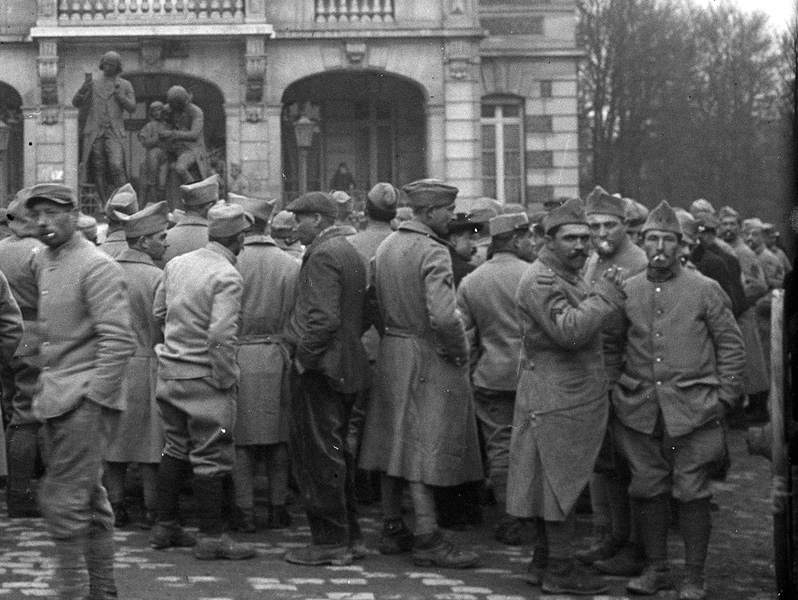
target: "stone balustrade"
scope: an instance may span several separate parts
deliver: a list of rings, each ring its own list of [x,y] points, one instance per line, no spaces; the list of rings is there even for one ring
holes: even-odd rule
[[[58,9],[58,22],[136,22],[141,21],[171,23],[177,22],[216,21],[238,22],[244,20],[244,0],[59,0]]]
[[[381,23],[394,21],[394,0],[315,0],[315,19],[317,23]]]

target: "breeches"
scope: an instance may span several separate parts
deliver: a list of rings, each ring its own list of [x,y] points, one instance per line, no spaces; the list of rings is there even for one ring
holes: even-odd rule
[[[474,388],[475,412],[479,426],[484,436],[488,467],[488,476],[498,503],[503,506],[506,501],[507,476],[509,463],[509,455],[515,399],[515,391],[500,391]]]
[[[109,176],[114,185],[118,187],[125,184],[124,167],[124,153],[122,143],[113,132],[106,130],[97,135],[92,146],[91,154],[91,158],[95,173],[99,177],[105,175]]]
[[[232,473],[235,456],[233,430],[235,422],[237,386],[224,390],[219,390],[203,379],[187,379],[165,380],[158,378],[156,393],[164,424],[165,442],[164,454],[180,460],[189,462],[195,475],[211,477]]]

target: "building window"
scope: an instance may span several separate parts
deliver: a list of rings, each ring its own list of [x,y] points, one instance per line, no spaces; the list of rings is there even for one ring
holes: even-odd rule
[[[503,203],[524,203],[524,153],[523,106],[520,99],[505,97],[483,98],[481,113],[482,145],[483,193],[487,196],[492,197]]]

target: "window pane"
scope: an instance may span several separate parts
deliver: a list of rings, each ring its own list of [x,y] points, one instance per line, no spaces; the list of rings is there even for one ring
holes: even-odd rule
[[[496,193],[496,180],[488,178],[483,178],[483,194],[488,197],[495,198],[497,194]]]
[[[502,105],[503,113],[503,117],[518,117],[520,108],[518,104],[508,104]]]
[[[490,177],[495,177],[496,173],[496,161],[494,152],[487,151],[483,151],[482,156],[482,161],[483,175]]]
[[[513,125],[505,124],[504,129],[504,145],[506,150],[520,150],[520,125]]]
[[[511,179],[507,178],[504,183],[505,190],[505,202],[512,203],[522,203],[521,186],[521,180],[515,178]]]
[[[491,150],[495,149],[495,126],[491,125],[482,125],[482,148],[485,150]]]
[[[481,107],[481,116],[484,118],[491,118],[495,117],[496,110],[496,106],[492,104],[483,104]]]
[[[521,173],[521,156],[520,152],[505,152],[505,177],[520,177]]]

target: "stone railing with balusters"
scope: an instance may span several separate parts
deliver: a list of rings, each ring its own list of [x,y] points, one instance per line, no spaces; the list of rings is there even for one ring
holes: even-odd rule
[[[160,22],[164,23],[208,21],[244,22],[244,0],[59,0],[58,9],[58,22]]]
[[[315,22],[320,23],[381,23],[394,21],[394,0],[315,0]]]

